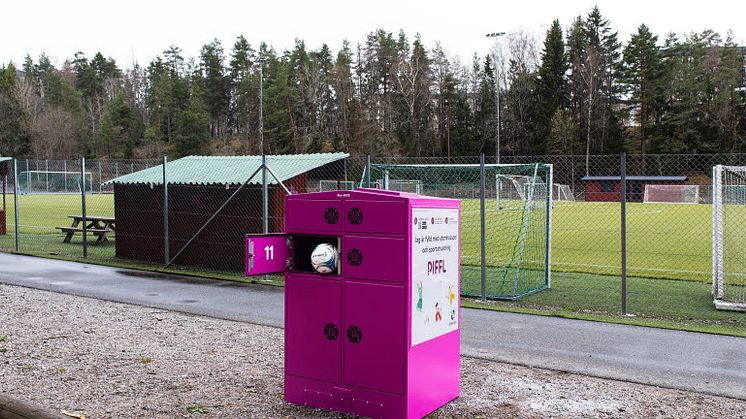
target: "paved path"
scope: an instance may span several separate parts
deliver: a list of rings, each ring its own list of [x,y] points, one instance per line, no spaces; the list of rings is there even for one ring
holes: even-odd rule
[[[552,369],[724,396],[746,400],[746,339],[585,321],[467,309],[462,312],[463,327],[462,350],[463,355],[535,367]],[[283,324],[283,288],[158,274],[0,253],[0,283],[24,286],[64,293],[278,327]]]

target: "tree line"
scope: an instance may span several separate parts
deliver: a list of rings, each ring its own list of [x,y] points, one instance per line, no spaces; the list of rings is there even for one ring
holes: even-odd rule
[[[354,46],[346,40],[336,54],[326,45],[310,51],[301,39],[282,54],[263,42],[256,48],[240,35],[228,51],[217,38],[203,46],[197,57],[184,57],[179,46],[171,46],[144,67],[136,63],[125,69],[99,51],[91,58],[80,52],[57,68],[46,55],[0,66],[0,155],[61,160],[81,155],[99,158],[124,158],[213,154],[237,154],[282,153],[343,151],[384,156],[445,156],[495,154],[498,105],[500,112],[500,150],[503,155],[637,153],[705,153],[746,151],[746,102],[745,51],[730,38],[710,30],[678,36],[672,33],[661,41],[643,23],[624,45],[598,8],[576,18],[564,29],[557,19],[548,28],[543,43],[526,31],[505,34],[490,53],[482,57],[475,54],[467,64],[447,55],[439,43],[426,47],[419,34],[413,38],[379,29]],[[260,110],[264,127],[260,136]]]

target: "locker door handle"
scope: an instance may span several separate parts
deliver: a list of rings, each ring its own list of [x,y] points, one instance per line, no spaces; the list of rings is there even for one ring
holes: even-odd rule
[[[359,343],[362,339],[362,333],[361,329],[357,326],[350,326],[347,330],[346,334],[348,339],[351,343]]]
[[[338,328],[335,324],[331,323],[327,323],[324,327],[324,328],[323,332],[325,337],[329,340],[336,340],[338,336]]]
[[[353,266],[360,266],[363,262],[363,256],[362,252],[358,249],[356,248],[352,248],[354,249],[349,250],[347,254],[347,259],[349,264]]]

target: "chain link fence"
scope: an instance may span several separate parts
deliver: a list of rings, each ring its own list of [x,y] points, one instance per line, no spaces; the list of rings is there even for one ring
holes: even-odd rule
[[[114,265],[168,267],[194,273],[239,278],[244,268],[244,234],[283,231],[284,198],[286,194],[341,189],[370,186],[462,200],[463,293],[473,297],[497,297],[515,300],[497,303],[543,310],[588,313],[621,313],[623,299],[628,313],[657,318],[733,324],[746,328],[745,319],[712,309],[713,248],[712,169],[715,165],[746,166],[746,154],[720,155],[626,155],[626,230],[622,230],[622,161],[619,155],[577,156],[503,156],[498,167],[494,157],[485,157],[484,181],[479,173],[480,157],[384,158],[347,157],[321,161],[319,155],[266,156],[265,166],[257,156],[250,164],[238,157],[191,157],[164,164],[162,160],[51,161],[21,159],[9,162],[5,202],[6,234],[0,236],[0,250]],[[731,217],[727,226],[732,238],[746,226],[746,219]],[[545,171],[531,181],[535,165],[552,168],[551,179]],[[517,261],[526,274],[526,283],[515,280]],[[541,207],[550,190],[554,198],[551,208]],[[551,276],[540,269],[551,254]],[[626,256],[626,291],[622,287],[623,260]],[[551,247],[542,251],[548,242],[543,232],[551,234]],[[626,254],[622,247],[622,236],[626,238]]]

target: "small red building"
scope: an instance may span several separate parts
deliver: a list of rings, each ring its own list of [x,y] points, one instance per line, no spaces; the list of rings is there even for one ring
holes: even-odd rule
[[[585,184],[585,201],[608,202],[620,202],[621,193],[621,176],[586,176],[581,179]],[[687,176],[627,176],[626,181],[627,185],[626,198],[628,202],[643,202],[645,185],[684,185],[687,179]]]

